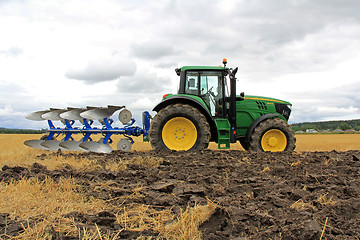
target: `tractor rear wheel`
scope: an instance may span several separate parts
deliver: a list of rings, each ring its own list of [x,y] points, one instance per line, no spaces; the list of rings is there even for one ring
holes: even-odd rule
[[[210,140],[210,127],[205,117],[198,109],[186,104],[174,104],[166,107],[159,111],[153,119],[151,123],[149,134],[150,138],[150,142],[154,150],[174,150],[178,151],[182,150],[186,151],[191,150],[202,150],[207,148]]]
[[[256,126],[254,130],[250,136],[250,145],[249,150],[257,152],[262,151],[269,151],[273,152],[286,151],[293,151],[295,148],[295,144],[296,140],[294,132],[288,124],[283,120],[279,118],[271,118],[263,121],[257,126]]]

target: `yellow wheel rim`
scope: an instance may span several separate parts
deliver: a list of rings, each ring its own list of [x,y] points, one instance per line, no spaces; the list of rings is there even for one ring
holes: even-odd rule
[[[197,139],[197,131],[195,126],[192,121],[186,118],[182,117],[175,117],[168,121],[164,126],[162,132],[162,137],[163,141],[167,148],[171,150],[183,150],[187,151],[193,147]]]
[[[268,130],[263,136],[261,140],[261,145],[264,151],[269,151],[273,152],[284,151],[287,145],[287,139],[284,133],[281,131],[277,129],[270,129],[272,130]]]

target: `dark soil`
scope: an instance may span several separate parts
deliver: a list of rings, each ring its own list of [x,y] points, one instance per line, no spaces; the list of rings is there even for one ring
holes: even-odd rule
[[[48,177],[56,180],[62,177],[73,177],[77,183],[86,187],[89,196],[107,200],[114,206],[133,203],[146,204],[155,209],[163,210],[168,209],[176,213],[196,204],[206,204],[208,199],[218,204],[218,207],[210,219],[200,226],[204,239],[320,239],[322,233],[325,228],[322,239],[360,239],[360,151],[292,153],[252,153],[240,151],[212,151],[208,150],[197,152],[114,152],[110,154],[80,153],[76,157],[86,157],[102,163],[109,161],[129,160],[138,157],[146,158],[153,157],[162,159],[159,166],[154,168],[130,163],[124,171],[112,172],[107,170],[86,172],[77,170],[65,165],[61,170],[51,171],[41,164],[41,159],[47,158],[51,154],[39,156],[39,162],[28,168],[4,166],[0,174],[0,180],[5,182],[14,181],[24,178],[37,177],[41,179]],[[81,226],[93,227],[96,223],[102,230],[112,233],[124,228],[115,221],[115,211],[100,212],[91,216],[75,211],[63,217],[72,217]],[[6,233],[8,237],[18,235],[22,230],[24,219],[10,219],[8,213],[0,213],[0,234]],[[119,239],[133,239],[142,236],[158,238],[159,233],[153,230],[148,230],[143,232],[123,231],[118,235]],[[117,197],[129,195],[138,186],[142,186],[138,199],[133,197],[124,202]],[[41,217],[35,216],[25,224],[34,224]],[[105,182],[111,181],[111,187],[103,187]],[[63,238],[54,231],[53,238]],[[63,153],[52,153],[57,154],[68,155]],[[324,229],[324,223],[328,220]]]

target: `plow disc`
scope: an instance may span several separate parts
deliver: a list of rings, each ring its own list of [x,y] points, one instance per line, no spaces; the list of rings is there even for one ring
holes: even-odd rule
[[[44,140],[28,140],[24,142],[25,145],[33,148],[41,149],[45,149],[49,150],[47,148],[41,145],[42,142],[43,144]]]
[[[40,149],[53,150],[91,151],[101,153],[109,153],[113,151],[112,147],[108,144],[112,142],[111,135],[123,135],[124,137],[118,142],[117,146],[118,150],[125,151],[130,151],[131,146],[134,142],[131,136],[138,136],[143,135],[143,140],[148,142],[148,131],[150,127],[150,122],[151,116],[146,110],[143,114],[143,127],[134,126],[135,120],[129,110],[125,109],[125,106],[114,106],[110,105],[106,107],[96,107],[76,108],[59,109],[51,108],[49,110],[33,112],[26,117],[27,119],[37,121],[47,120],[49,126],[48,135],[43,136],[40,140],[28,140],[23,143],[27,146]],[[125,126],[121,127],[113,127],[114,120],[110,117],[118,110],[120,110],[118,119]],[[84,137],[79,141],[74,141],[73,134],[82,134]],[[91,137],[97,134],[101,134],[104,136],[98,141],[93,141]],[[62,127],[56,127],[52,121],[59,121],[63,124]],[[97,120],[103,127],[95,127],[91,125]],[[60,135],[64,137],[60,140],[57,139]]]
[[[26,116],[27,119],[35,121],[42,121],[46,119],[42,118],[42,115],[47,113],[51,111],[49,110],[45,111],[40,111],[34,112]]]
[[[97,142],[93,141],[88,141],[80,144],[79,147],[88,151],[91,151],[101,153],[109,153],[113,151],[113,149],[107,144]]]
[[[48,141],[43,141],[40,145],[44,147],[48,150],[59,150],[57,149],[66,150],[58,145],[61,143],[61,142],[57,140],[50,140]]]
[[[79,145],[83,142],[81,141],[64,141],[60,143],[59,146],[68,150],[77,151],[87,151],[83,148],[79,148],[81,147]]]

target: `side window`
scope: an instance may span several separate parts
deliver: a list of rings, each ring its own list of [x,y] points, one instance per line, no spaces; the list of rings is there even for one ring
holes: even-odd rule
[[[203,73],[200,78],[200,94],[203,95],[207,93],[208,91],[208,87],[209,81],[208,83],[209,78],[208,76],[204,76]]]
[[[191,94],[198,95],[198,72],[187,72],[186,76],[186,80],[185,91],[187,94]]]

